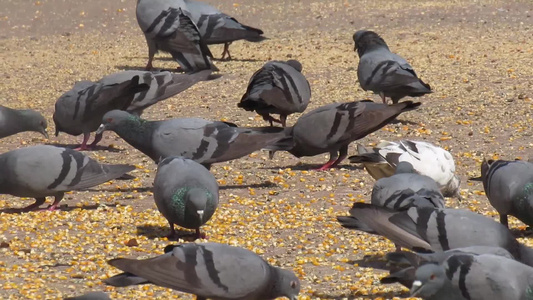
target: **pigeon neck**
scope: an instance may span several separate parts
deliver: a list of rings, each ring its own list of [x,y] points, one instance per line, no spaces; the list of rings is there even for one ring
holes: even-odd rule
[[[270,266],[270,281],[271,286],[267,287],[266,293],[268,297],[264,297],[267,299],[273,299],[278,298],[284,296],[290,299],[292,299],[289,291],[291,278],[295,276],[291,272],[274,266]]]
[[[153,132],[158,121],[149,121],[139,118],[132,115],[121,122],[119,126],[115,126],[112,130],[116,133],[129,144],[152,158],[157,161],[159,158],[152,157],[152,138]]]
[[[10,114],[7,115],[7,122],[9,125],[2,129],[9,131],[9,134],[15,134],[21,132],[27,131],[31,131],[34,129],[30,127],[31,123],[32,122],[28,122],[28,118],[26,115],[26,111],[22,111],[12,110]]]

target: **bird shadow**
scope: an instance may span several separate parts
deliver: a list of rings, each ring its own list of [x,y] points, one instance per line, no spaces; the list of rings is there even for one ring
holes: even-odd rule
[[[390,124],[394,124],[411,125],[421,125],[419,124],[421,123],[408,120],[404,120],[396,119],[388,123]]]
[[[390,292],[385,292],[381,291],[376,293],[370,294],[364,293],[358,290],[353,293],[333,294],[328,293],[324,293],[314,292],[310,294],[313,296],[322,299],[333,299],[337,300],[344,299],[350,300],[363,298],[366,299],[391,299],[394,297],[406,298],[410,297],[409,292],[405,291],[397,292],[396,293]]]
[[[308,171],[312,171],[323,172],[320,170],[316,170],[321,167],[322,167],[323,164],[315,164],[297,163],[297,164],[290,166],[283,166],[265,167],[261,169],[270,169],[274,170],[285,169],[290,168],[291,170]],[[364,166],[360,165],[350,164],[345,164],[343,165],[339,165],[331,169],[339,169],[343,168],[349,170],[363,170]]]
[[[124,188],[120,187],[112,187],[114,188],[110,188],[106,189],[107,188],[99,189],[85,189],[85,191],[98,192],[106,191],[107,192],[148,192],[152,191],[153,187],[141,187],[137,188],[133,187]]]
[[[141,225],[137,227],[137,235],[145,236],[149,239],[168,237],[170,230],[168,226],[150,225]],[[177,236],[173,238],[169,238],[169,240],[176,241],[179,239],[182,239],[186,241],[192,241],[196,240],[196,233],[191,230],[185,230],[179,227],[175,229],[176,235]]]
[[[233,61],[238,62],[258,62],[263,60],[257,59],[242,59],[236,58],[228,59],[216,58],[211,59],[214,61],[221,62],[229,62]]]
[[[145,67],[134,66],[122,65],[116,65],[115,67],[120,70],[131,71],[146,71],[145,68]],[[153,68],[152,71],[157,71],[161,72],[166,71],[173,73],[186,73],[181,67],[177,67],[175,68],[170,69],[164,68]]]
[[[66,204],[60,206],[55,210],[58,211],[66,211],[64,212],[72,211],[77,209],[88,210],[95,210],[101,206],[100,204],[87,205],[77,206],[69,206]],[[28,212],[29,211],[25,211],[20,208],[3,208],[5,209],[0,209],[0,213],[13,214],[20,214]],[[32,211],[37,211],[46,212],[48,208],[39,208],[38,210],[34,210]],[[106,204],[106,206],[111,207],[116,207],[116,204]]]
[[[388,271],[390,269],[387,265],[387,261],[385,260],[383,255],[367,255],[362,258],[363,259],[357,260],[351,260],[346,262],[347,264],[352,265],[356,265],[359,267],[370,268],[384,270]]]
[[[220,186],[219,188],[220,190],[235,189],[257,188],[268,188],[277,187],[277,184],[274,183],[269,181],[265,181],[267,182],[250,184],[240,185],[228,185]]]
[[[112,148],[114,147],[103,146],[97,145],[97,146],[90,148],[92,149],[82,150],[85,151],[101,151],[105,150],[106,151],[118,153],[123,151],[122,149]],[[79,144],[73,144],[53,143],[46,143],[44,144],[48,145],[65,148],[69,148],[73,149],[79,147]]]

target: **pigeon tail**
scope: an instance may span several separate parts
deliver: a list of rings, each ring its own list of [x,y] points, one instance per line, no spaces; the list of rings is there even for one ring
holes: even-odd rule
[[[349,229],[354,229],[366,232],[372,234],[377,234],[377,232],[356,218],[351,216],[337,216],[337,220],[340,224],[343,227]]]
[[[284,131],[285,131],[286,136],[275,142],[263,148],[263,150],[278,151],[289,151],[293,149],[295,144],[292,133],[293,133],[293,127],[286,127]]]
[[[111,277],[102,281],[108,285],[109,285],[117,287],[124,287],[132,285],[136,285],[149,283],[150,282],[143,278],[127,272],[124,272]]]

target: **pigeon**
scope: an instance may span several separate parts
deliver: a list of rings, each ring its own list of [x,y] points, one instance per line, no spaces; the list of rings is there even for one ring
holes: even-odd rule
[[[364,100],[344,103],[334,103],[317,108],[300,117],[293,127],[288,127],[291,135],[265,148],[267,150],[276,151],[285,150],[297,157],[312,156],[329,152],[330,160],[317,170],[324,170],[337,165],[346,158],[349,144],[381,128],[397,117],[401,113],[415,109],[422,103],[414,103],[410,101],[405,101],[401,103],[390,105],[375,103],[371,101]]]
[[[386,103],[386,97],[390,97],[394,103],[398,103],[400,99],[406,96],[414,97],[418,97],[432,92],[431,87],[418,78],[411,65],[403,58],[391,52],[383,39],[376,33],[372,31],[360,30],[353,35],[353,39],[355,43],[354,51],[357,51],[360,59],[357,72],[360,85],[365,91],[370,90],[381,96],[383,103]]]
[[[188,15],[187,8],[183,0],[137,0],[136,15],[138,23],[145,36],[149,51],[149,56],[146,70],[151,70],[154,55],[160,50],[171,54],[185,72],[197,71],[207,69],[219,71],[211,62],[212,55],[193,20]]]
[[[408,162],[403,161],[398,164],[395,175],[377,180],[372,190],[371,201],[373,205],[384,207],[399,211],[407,209],[411,207],[426,207],[445,208],[444,199],[435,181],[428,176],[420,175],[415,173],[412,165]]]
[[[54,196],[55,200],[48,210],[55,210],[58,206],[63,197],[64,193],[68,191],[86,189],[120,177],[126,173],[135,169],[132,165],[103,165],[80,152],[71,149],[45,145],[38,145],[30,147],[22,148],[0,154],[0,194],[8,194],[19,197],[31,197],[37,199],[34,203],[20,210],[24,212],[36,209],[45,202],[47,196]]]
[[[70,297],[64,298],[64,300],[111,300],[111,298],[104,292],[98,291],[94,291],[96,292],[90,292],[80,296]]]
[[[43,116],[37,111],[29,109],[19,110],[13,109],[0,105],[0,139],[22,132],[29,131],[40,132],[44,137],[48,139],[48,134],[46,130],[47,126],[47,122]]]
[[[133,101],[125,110],[131,113],[140,116],[144,109],[161,101],[183,92],[190,87],[201,81],[207,81],[219,78],[222,75],[217,75],[211,74],[213,70],[204,70],[192,73],[178,74],[165,71],[154,72],[129,70],[107,75],[97,82],[105,85],[120,84],[131,79],[136,76],[139,76],[139,83],[149,84],[149,89],[145,91],[135,94]]]
[[[214,176],[203,166],[189,159],[178,157],[167,157],[159,163],[157,172],[154,183],[154,197],[157,208],[169,222],[171,232],[169,237],[177,237],[174,228],[174,224],[187,228],[196,229],[196,238],[205,237],[201,235],[199,228],[211,218],[215,211],[218,205],[219,197],[218,184]]]
[[[533,249],[519,243],[507,228],[491,219],[468,210],[452,209],[439,209],[427,207],[412,207],[405,211],[398,212],[386,208],[364,203],[355,203],[350,211],[350,216],[340,216],[336,218],[343,227],[363,231],[368,233],[382,235],[402,247],[422,252],[435,251],[444,251],[457,248],[473,246],[490,246],[503,248],[510,252],[515,258],[523,263],[533,266]]]
[[[149,283],[196,295],[198,299],[248,299],[252,300],[273,299],[284,296],[292,300],[296,300],[300,290],[300,283],[294,272],[269,265],[266,261],[256,254],[246,249],[217,243],[186,243],[166,249],[167,253],[156,257],[143,260],[139,260],[122,258],[110,260],[109,264],[125,272],[106,279],[104,282],[109,285],[120,287],[136,284]]]
[[[83,150],[94,148],[102,138],[102,134],[96,134],[94,141],[87,147],[87,143],[90,137],[90,133],[97,130],[102,121],[103,115],[110,110],[119,109],[127,109],[131,104],[134,99],[135,94],[142,92],[148,91],[150,87],[148,84],[140,84],[140,76],[133,76],[132,78],[121,83],[114,83],[108,84],[99,82],[83,81],[77,82],[71,90],[63,94],[56,102],[53,117],[56,129],[55,135],[58,136],[59,132],[64,132],[71,135],[78,135],[83,134],[83,142],[76,150]]]
[[[271,61],[266,63],[262,68],[255,72],[249,82],[247,90],[243,96],[238,106],[248,111],[255,111],[262,116],[265,121],[269,121],[271,126],[276,122],[280,123],[284,128],[286,125],[286,119],[288,115],[296,112],[303,112],[308,106],[311,96],[311,91],[309,83],[301,72],[303,66],[296,60],[289,60],[285,62],[279,61]],[[274,118],[269,114],[280,114],[280,120]]]
[[[418,268],[415,275],[415,280],[410,291],[412,297],[419,297],[432,300],[457,299],[474,300],[520,300],[533,299],[533,268],[511,259],[500,256],[489,254],[474,255],[474,254],[461,253],[449,256],[442,264],[426,264]]]
[[[288,135],[282,127],[239,128],[234,124],[217,121],[210,121],[198,118],[181,118],[159,121],[148,121],[120,110],[115,110],[105,114],[97,133],[101,133],[106,130],[112,130],[132,146],[147,155],[157,163],[162,159],[171,156],[181,156],[195,161],[209,168],[211,164],[236,159],[249,154],[281,139]]]
[[[421,266],[427,264],[441,264],[449,257],[456,254],[470,254],[474,255],[489,254],[501,256],[514,260],[514,257],[506,250],[500,247],[480,246],[470,246],[472,247],[457,248],[441,252],[441,251],[433,253],[416,253],[403,251],[399,252],[391,252],[386,254],[385,258],[389,267],[389,275],[380,279],[380,282],[384,284],[399,283],[409,288],[412,286],[413,281],[415,281],[415,271]]]
[[[232,60],[231,56],[229,52],[229,45],[234,41],[241,40],[243,39],[250,42],[259,42],[264,40],[267,38],[262,36],[263,32],[262,30],[244,25],[240,23],[234,18],[223,13],[214,7],[204,2],[191,0],[184,0],[192,21],[196,24],[201,35],[207,44],[224,44],[224,48],[221,59],[225,59],[227,53],[227,59]]]
[[[439,186],[442,194],[446,197],[456,197],[461,201],[460,190],[460,179],[455,173],[455,163],[452,155],[447,151],[430,143],[420,141],[402,140],[399,142],[381,141],[374,149],[370,150],[359,144],[357,148],[359,154],[349,157],[350,162],[355,163],[362,163],[370,175],[377,180],[384,177],[388,177],[394,174],[396,166],[399,162],[405,161],[411,163],[417,173],[431,177]]]
[[[500,216],[500,222],[504,225],[508,227],[508,215],[514,216],[529,226],[533,226],[533,164],[526,161],[484,160],[481,166],[481,178],[483,182],[483,186],[488,199],[491,204],[498,212]]]

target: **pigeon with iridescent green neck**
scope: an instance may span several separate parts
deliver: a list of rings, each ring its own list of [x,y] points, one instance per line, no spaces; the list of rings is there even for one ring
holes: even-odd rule
[[[199,228],[211,218],[215,211],[218,205],[218,184],[214,176],[203,166],[191,160],[180,157],[167,157],[159,163],[157,172],[154,183],[154,198],[158,209],[168,221],[170,226],[170,232],[169,237],[175,237],[174,224],[191,229],[195,229],[197,238],[203,237],[200,232]]]

